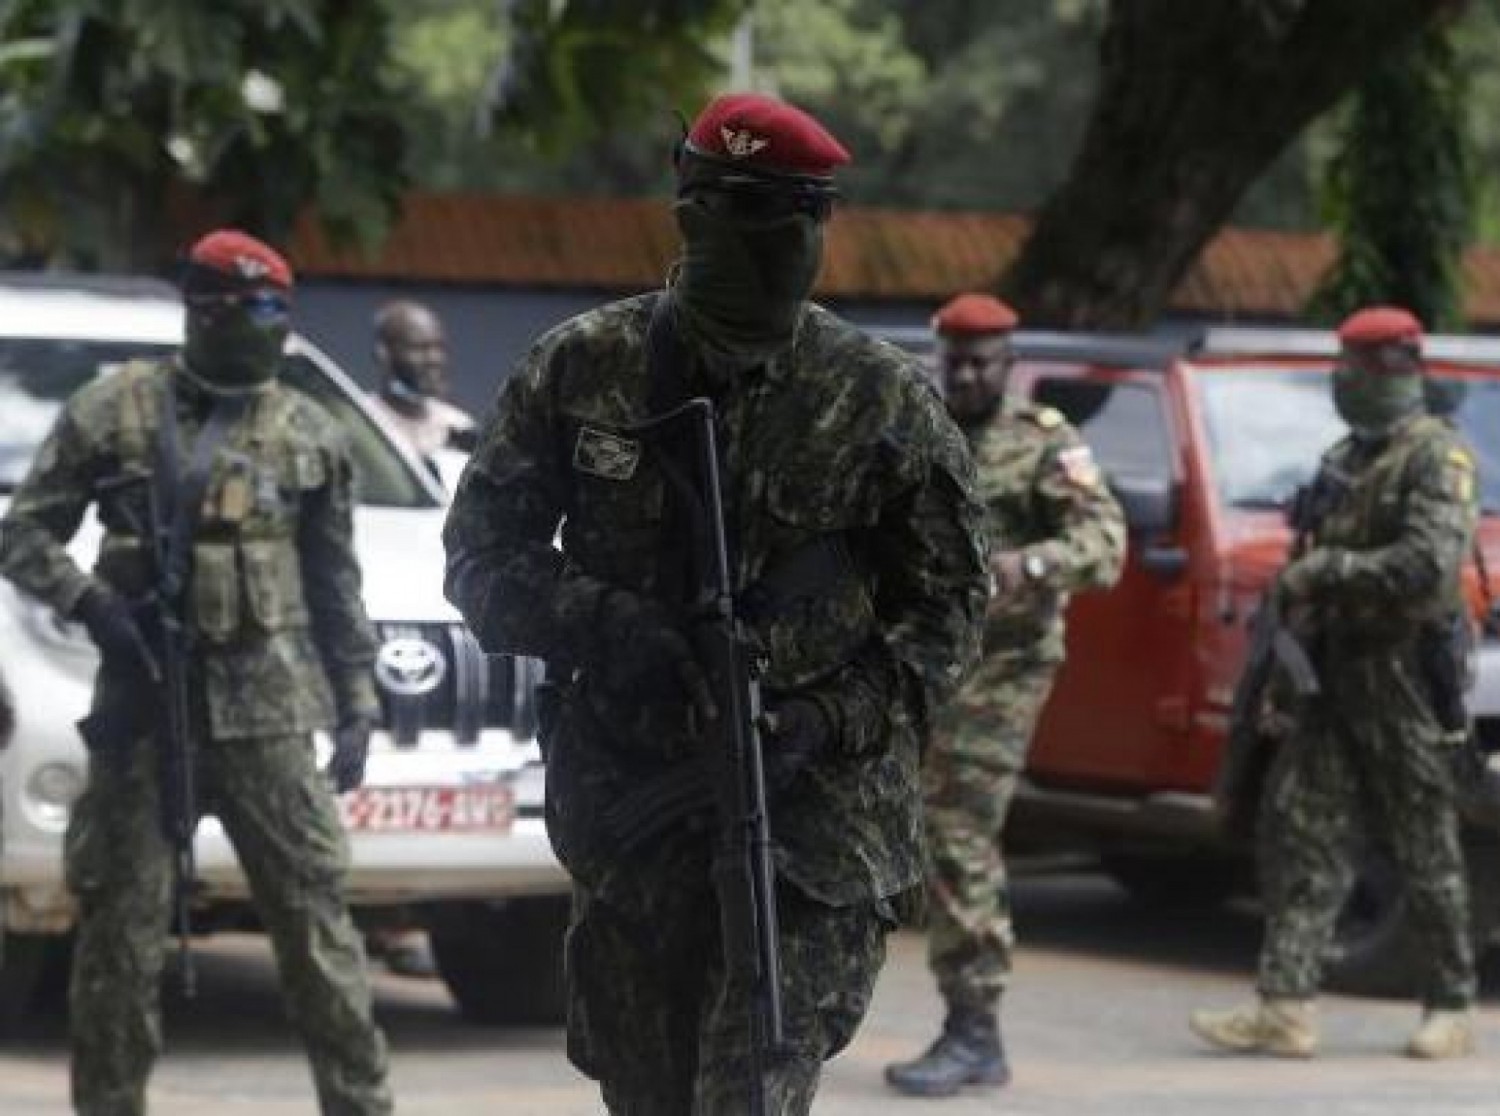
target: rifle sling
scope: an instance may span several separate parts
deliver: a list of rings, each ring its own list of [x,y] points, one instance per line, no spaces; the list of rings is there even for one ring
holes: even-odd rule
[[[233,426],[246,411],[250,399],[242,396],[215,396],[209,415],[194,442],[187,470],[179,476],[179,446],[176,395],[172,374],[168,371],[160,397],[160,416],[157,445],[156,483],[159,505],[168,519],[164,552],[157,551],[162,567],[158,572],[161,595],[168,608],[177,611],[187,578],[191,544],[211,475],[214,456]]]
[[[663,429],[651,445],[667,486],[657,554],[661,599],[673,603],[697,604],[709,571],[697,568],[696,556],[708,552],[707,529],[702,512],[703,497],[693,480],[696,470],[692,444],[681,435]],[[677,328],[669,293],[661,292],[654,303],[646,335],[646,359],[649,376],[648,411],[654,415],[666,414],[689,400],[689,377],[693,359]]]

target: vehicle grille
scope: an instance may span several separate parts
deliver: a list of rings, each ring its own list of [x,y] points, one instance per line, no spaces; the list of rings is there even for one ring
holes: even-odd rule
[[[519,736],[531,736],[535,730],[533,690],[541,675],[538,661],[511,655],[486,655],[473,635],[462,624],[377,624],[380,647],[375,670],[384,723],[398,747],[414,747],[422,730],[450,730],[460,745],[474,745],[485,727],[507,728]]]

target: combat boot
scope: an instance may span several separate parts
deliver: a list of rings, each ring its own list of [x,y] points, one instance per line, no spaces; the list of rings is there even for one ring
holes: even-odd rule
[[[1003,1086],[1009,1082],[1010,1075],[995,1013],[987,1010],[954,1008],[949,1011],[941,1034],[922,1056],[912,1061],[888,1065],[885,1070],[886,1082],[900,1092],[911,1096],[940,1097],[953,1095],[966,1085]]]
[[[1475,1052],[1475,1038],[1472,1012],[1466,1009],[1456,1010],[1429,1009],[1424,1014],[1421,1024],[1408,1041],[1405,1051],[1408,1056],[1423,1059],[1447,1059],[1467,1056]]]
[[[1195,1011],[1190,1017],[1190,1028],[1201,1039],[1218,1049],[1246,1053],[1265,1053],[1283,1057],[1308,1058],[1316,1052],[1318,1040],[1315,1003],[1311,1000],[1282,1000],[1262,998],[1226,1011]]]

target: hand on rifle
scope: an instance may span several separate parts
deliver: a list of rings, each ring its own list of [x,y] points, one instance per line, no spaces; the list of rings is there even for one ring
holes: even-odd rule
[[[598,610],[599,626],[598,636],[607,676],[616,689],[623,692],[639,689],[689,701],[703,718],[714,720],[718,715],[706,674],[687,636],[662,606],[625,589],[608,588]]]
[[[821,706],[809,698],[790,697],[771,704],[764,715],[763,755],[767,788],[772,795],[782,792],[810,765],[833,748],[833,725]]]
[[[107,669],[124,675],[155,678],[158,672],[157,663],[128,603],[115,592],[95,585],[87,590],[74,607],[72,617],[84,626],[91,640],[98,649]]]
[[[333,732],[333,751],[327,767],[327,772],[333,784],[335,793],[342,794],[359,786],[363,783],[372,729],[371,722],[363,716],[354,716],[340,722]]]
[[[1327,587],[1343,578],[1347,572],[1347,552],[1331,548],[1319,547],[1311,550],[1292,561],[1281,572],[1277,584],[1284,605],[1289,607],[1306,603]]]

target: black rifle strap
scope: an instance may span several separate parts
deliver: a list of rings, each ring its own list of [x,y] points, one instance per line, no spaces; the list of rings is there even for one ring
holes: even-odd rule
[[[210,478],[214,456],[235,423],[246,412],[249,396],[215,396],[209,416],[195,439],[186,472],[179,475],[179,445],[176,394],[172,371],[167,371],[161,392],[155,481],[160,506],[168,524],[165,552],[162,556],[163,568],[157,571],[162,595],[169,607],[176,608],[187,579],[190,545]]]
[[[693,441],[697,432],[684,432],[663,429],[650,448],[655,452],[667,487],[658,550],[661,600],[674,602],[693,603],[709,572],[697,568],[696,555],[709,553],[705,538],[699,537],[706,529],[702,512],[702,495],[692,484],[697,472]],[[689,380],[693,359],[677,328],[668,291],[659,292],[652,310],[646,338],[646,357],[649,376],[648,410],[651,415],[663,415],[689,399]]]

